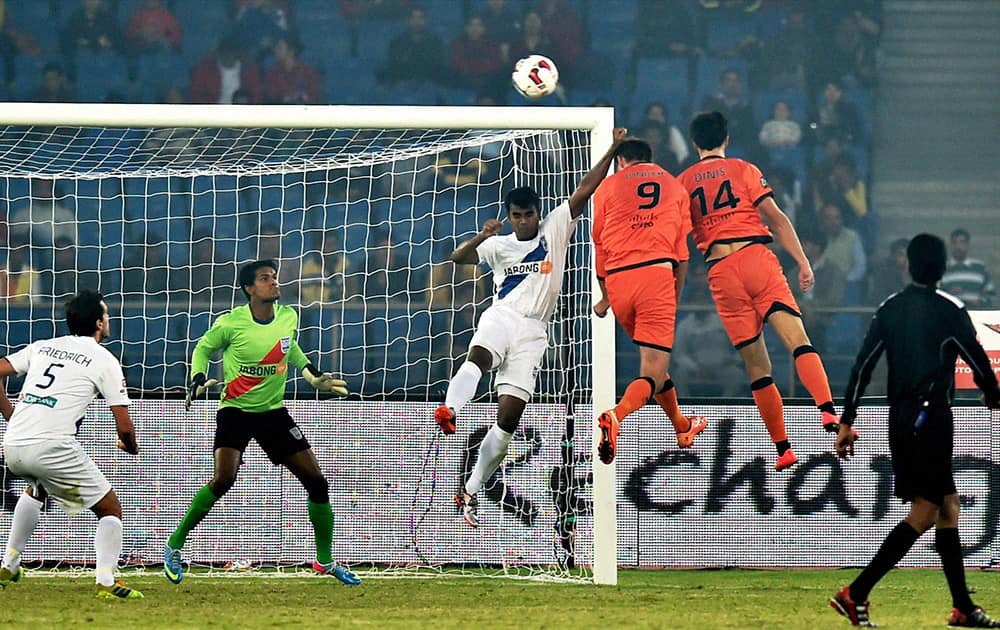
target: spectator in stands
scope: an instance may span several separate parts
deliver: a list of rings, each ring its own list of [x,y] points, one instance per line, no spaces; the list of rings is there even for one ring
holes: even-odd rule
[[[319,104],[322,100],[322,90],[318,71],[312,66],[300,60],[301,44],[298,39],[287,36],[280,36],[274,46],[275,63],[267,70],[265,81],[265,91],[268,102],[278,104]]]
[[[663,130],[664,148],[673,154],[674,160],[678,166],[684,166],[692,153],[683,134],[670,120],[668,109],[665,104],[659,101],[653,101],[647,105],[640,128],[652,125],[658,126]]]
[[[762,49],[761,63],[764,83],[769,90],[788,90],[803,93],[807,90],[808,63],[816,36],[809,27],[805,8],[794,5],[787,8],[784,28],[776,34],[768,38]]]
[[[670,173],[679,173],[680,169],[680,165],[677,161],[674,153],[669,150],[667,142],[667,130],[661,125],[647,123],[636,131],[636,137],[646,142],[652,150],[654,162]]]
[[[57,239],[64,238],[73,243],[77,241],[75,214],[57,202],[54,192],[53,179],[31,179],[31,197],[28,205],[12,213],[10,218],[9,235],[12,243],[26,243],[35,248],[50,248]]]
[[[458,85],[467,89],[493,94],[499,90],[501,85],[500,76],[503,70],[502,52],[499,43],[487,37],[482,20],[479,16],[473,15],[466,20],[463,34],[452,43],[450,52],[452,68]],[[509,85],[509,81],[503,85]]]
[[[878,264],[871,275],[869,294],[869,304],[879,304],[892,294],[904,289],[910,282],[906,251],[909,243],[908,239],[902,238],[892,242],[889,256]]]
[[[221,246],[211,231],[199,230],[194,235],[191,245],[191,267],[190,272],[192,301],[203,303],[213,302],[213,308],[225,307],[234,303],[236,296],[236,264],[231,249]]]
[[[47,62],[42,70],[42,83],[31,96],[32,102],[72,102],[74,98],[73,92],[69,87],[67,78],[62,66],[56,62]]]
[[[707,96],[702,105],[702,111],[718,111],[724,115],[729,122],[730,146],[748,153],[752,158],[755,154],[758,146],[756,128],[751,105],[744,95],[744,86],[742,77],[737,70],[730,68],[723,71],[720,76],[718,92],[714,95]]]
[[[200,62],[192,71],[189,89],[189,102],[194,103],[211,103],[229,104],[233,103],[233,95],[240,89],[246,90],[252,97],[254,102],[259,102],[262,90],[259,68],[243,51],[237,38],[228,36],[221,39],[216,50]]]
[[[0,286],[8,302],[13,305],[23,305],[40,302],[44,292],[41,288],[40,277],[38,270],[40,266],[35,252],[27,242],[12,242],[12,247],[8,253],[7,264],[4,276],[4,284]]]
[[[833,265],[820,265],[825,248],[825,242],[821,234],[802,232],[801,240],[803,249],[814,270],[815,282],[812,289],[804,293],[800,292],[797,285],[793,285],[804,323],[810,332],[810,338],[819,351],[825,351],[826,331],[830,323],[830,314],[824,308],[842,305],[846,284],[846,277]]]
[[[969,257],[970,241],[970,233],[961,227],[953,231],[950,236],[950,258],[940,285],[943,290],[959,298],[970,308],[990,307],[995,296],[995,288],[988,269],[983,261]]]
[[[685,0],[639,0],[638,13],[641,17],[637,25],[637,49],[642,57],[684,57],[693,58],[704,54],[703,46],[697,35],[698,31],[694,26],[688,7],[690,3]]]
[[[174,297],[175,292],[187,290],[187,275],[169,267],[166,243],[161,236],[154,234],[147,234],[145,244],[137,244],[129,247],[124,262],[122,285],[125,300],[138,300],[140,295],[145,295],[148,301],[163,302]]]
[[[507,62],[512,64],[521,59],[531,54],[542,54],[554,59],[556,51],[546,31],[543,27],[541,16],[536,12],[530,10],[524,17],[521,29],[513,32],[501,46],[504,58]]]
[[[829,177],[830,187],[835,201],[850,212],[848,223],[852,225],[857,221],[864,219],[869,213],[866,185],[858,176],[855,160],[849,155],[845,154],[838,157],[834,162]]]
[[[444,46],[439,37],[426,29],[426,17],[423,8],[415,6],[410,9],[406,22],[406,30],[393,38],[390,43],[387,56],[387,63],[376,72],[379,82],[390,84],[410,80],[421,82],[432,83],[440,81],[445,60]]]
[[[345,299],[344,283],[347,267],[347,258],[340,245],[339,241],[333,231],[325,231],[322,236],[322,251],[313,250],[304,255],[298,280],[299,289],[298,293],[300,306],[320,305]]]
[[[14,24],[9,11],[0,11],[0,59],[2,59],[3,75],[3,83],[8,91],[8,97],[14,90],[14,85],[17,79],[15,59],[18,55],[33,56],[40,56],[43,52],[35,36]]]
[[[873,86],[877,77],[875,57],[879,28],[878,24],[857,10],[840,17],[831,35],[817,40],[813,53],[812,73],[816,80],[825,82],[846,80],[865,86]]]
[[[716,310],[711,305],[711,298],[708,288],[706,265],[699,262],[692,262],[688,271],[684,300],[685,305],[697,304],[703,307],[687,314],[681,318],[677,326],[671,364],[671,372],[682,396],[709,395],[731,397],[740,395],[744,387],[745,379],[742,362],[738,354],[734,352]],[[713,389],[704,391],[706,385]]]
[[[129,18],[126,33],[131,49],[137,53],[159,53],[179,51],[182,41],[182,29],[176,17],[168,8],[164,6],[162,0],[145,0],[144,5],[138,8]]]
[[[283,8],[272,0],[247,0],[238,8],[236,16],[236,31],[240,37],[242,46],[256,59],[261,61],[270,55],[279,38],[289,32],[288,16]]]
[[[487,0],[480,15],[487,35],[495,41],[506,42],[516,38],[516,36],[521,30],[522,25],[517,13],[509,5],[506,0]]]
[[[771,119],[764,123],[759,134],[760,144],[768,148],[785,148],[797,146],[801,140],[802,133],[800,125],[795,121],[791,119],[791,108],[783,101],[777,101],[773,107]]]
[[[100,53],[107,52],[118,52],[122,49],[121,32],[114,11],[108,9],[102,0],[81,0],[81,7],[69,17],[61,36],[61,49],[68,58],[74,58],[78,52]]]
[[[826,84],[824,91],[824,100],[819,109],[819,115],[817,125],[817,133],[820,141],[824,141],[829,138],[836,137],[844,143],[859,143],[863,141],[864,135],[860,115],[856,107],[843,99],[843,88],[841,84],[835,81],[831,81]]]
[[[565,0],[538,0],[533,11],[538,13],[553,47],[553,59],[557,61],[560,71],[560,80],[571,84],[577,62],[583,50],[584,37],[582,23],[580,16],[576,9]]]
[[[844,289],[840,296],[831,293],[830,297],[834,304],[842,304],[845,299],[856,304],[860,301],[860,283],[864,279],[866,270],[866,260],[865,251],[860,237],[852,228],[845,227],[841,207],[829,202],[819,212],[820,225],[826,244],[822,254],[814,269],[833,269],[839,285],[842,281]],[[849,287],[855,294],[846,293]]]

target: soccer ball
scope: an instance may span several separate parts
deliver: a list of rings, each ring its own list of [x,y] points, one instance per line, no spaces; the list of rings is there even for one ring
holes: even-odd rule
[[[515,89],[527,99],[537,99],[553,93],[557,85],[559,75],[557,67],[551,59],[541,55],[534,54],[517,61],[512,76],[512,82]]]

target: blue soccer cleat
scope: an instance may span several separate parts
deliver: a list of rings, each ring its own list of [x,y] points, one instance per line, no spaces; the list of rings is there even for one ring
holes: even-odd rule
[[[314,561],[312,567],[315,572],[324,575],[331,575],[346,585],[353,586],[362,584],[362,580],[347,568],[335,562],[324,564]]]
[[[163,568],[164,574],[169,581],[175,584],[179,584],[183,578],[184,568],[180,549],[172,549],[169,545],[165,545]]]

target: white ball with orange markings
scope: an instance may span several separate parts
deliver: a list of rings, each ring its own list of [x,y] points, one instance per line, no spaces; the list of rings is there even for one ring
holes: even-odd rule
[[[559,73],[555,63],[550,59],[542,55],[533,54],[518,61],[512,74],[512,82],[515,89],[527,99],[537,99],[553,93],[558,83]]]

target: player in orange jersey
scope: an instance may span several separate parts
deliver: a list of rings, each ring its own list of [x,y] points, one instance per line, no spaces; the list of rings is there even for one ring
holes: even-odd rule
[[[603,463],[610,464],[615,457],[620,421],[654,397],[671,419],[680,448],[690,447],[696,435],[705,429],[707,421],[704,417],[685,418],[678,407],[676,391],[668,373],[669,359],[674,335],[677,300],[684,282],[688,258],[687,236],[691,229],[687,206],[687,193],[674,177],[653,162],[650,145],[638,139],[627,139],[621,143],[615,153],[617,172],[603,181],[594,194],[593,240],[595,246],[597,273],[603,298],[593,309],[602,318],[611,306],[616,318],[640,350],[640,376],[632,381],[615,407],[602,413],[598,420],[602,435],[597,451]]]
[[[786,347],[794,356],[796,371],[820,410],[824,429],[837,432],[839,425],[827,376],[820,356],[810,343],[802,322],[800,312],[776,256],[765,245],[773,240],[771,232],[761,219],[762,214],[781,244],[797,263],[799,286],[804,292],[814,285],[814,275],[792,224],[773,199],[772,191],[757,166],[742,160],[724,156],[729,141],[726,118],[719,112],[702,112],[690,123],[690,133],[701,160],[684,171],[679,178],[689,195],[690,214],[696,245],[704,254],[709,267],[709,285],[721,319],[731,341],[745,361],[754,398],[778,454],[775,470],[787,468],[796,463],[797,457],[791,448],[785,431],[782,399],[771,375],[771,364],[762,334],[765,321],[770,324]]]

